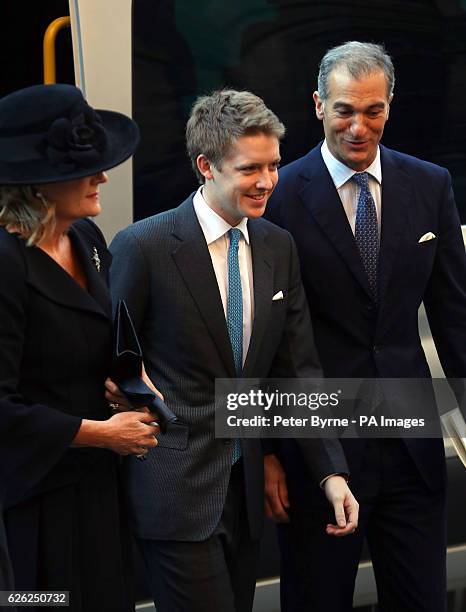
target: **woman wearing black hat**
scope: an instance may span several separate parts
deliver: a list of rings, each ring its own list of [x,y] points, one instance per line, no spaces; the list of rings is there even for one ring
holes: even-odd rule
[[[99,186],[108,180],[104,171],[121,163],[133,153],[139,140],[136,124],[123,114],[91,109],[78,89],[68,85],[35,86],[11,94],[0,101],[0,396],[16,403],[29,418],[24,424],[30,449],[47,449],[47,453],[27,453],[37,458],[35,462],[25,461],[20,468],[24,435],[9,433],[7,455],[19,476],[6,487],[5,522],[16,590],[69,590],[71,610],[83,612],[126,612],[134,608],[125,563],[132,553],[118,487],[117,454],[141,454],[156,443],[152,414],[128,412],[110,416],[104,394],[104,382],[109,371],[112,353],[111,306],[106,284],[110,258],[101,232],[88,218],[100,213]],[[27,481],[34,484],[24,491]]]

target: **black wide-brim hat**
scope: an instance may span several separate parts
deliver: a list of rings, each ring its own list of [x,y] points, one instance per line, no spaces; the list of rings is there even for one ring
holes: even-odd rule
[[[16,91],[0,100],[0,185],[33,185],[71,180],[93,175],[117,166],[133,154],[139,142],[139,130],[136,123],[125,115],[113,111],[94,109],[88,105],[79,89],[71,85],[57,84],[35,86]]]

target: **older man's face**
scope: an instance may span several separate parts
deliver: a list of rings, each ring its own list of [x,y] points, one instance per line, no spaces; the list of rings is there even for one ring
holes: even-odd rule
[[[318,92],[314,92],[314,98],[317,118],[323,121],[324,132],[329,149],[336,159],[356,171],[364,171],[372,162],[376,156],[378,144],[382,136],[385,124],[388,118],[390,100],[387,91],[387,83],[385,75],[381,70],[356,80],[349,74],[345,68],[337,68],[331,72],[328,81],[328,98],[323,102],[320,98]]]

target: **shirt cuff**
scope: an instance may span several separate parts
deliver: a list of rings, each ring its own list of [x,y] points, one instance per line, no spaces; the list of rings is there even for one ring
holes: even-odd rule
[[[330,478],[334,476],[340,476],[344,478],[347,483],[349,479],[349,478],[348,474],[344,473],[333,473],[331,474],[330,474],[320,481],[319,485],[321,489],[322,488],[324,487],[326,481]]]

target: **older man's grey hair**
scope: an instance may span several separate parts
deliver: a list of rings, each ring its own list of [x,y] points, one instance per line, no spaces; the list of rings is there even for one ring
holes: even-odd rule
[[[232,146],[237,139],[243,136],[263,133],[281,140],[285,133],[285,128],[276,115],[267,107],[262,99],[249,91],[240,91],[224,89],[215,91],[209,95],[200,97],[196,101],[192,109],[186,128],[186,145],[193,169],[201,184],[204,183],[204,178],[198,169],[196,160],[199,155],[204,155],[211,164],[221,171],[221,163],[228,155]]]
[[[387,97],[390,98],[393,94],[395,80],[394,67],[390,56],[387,54],[383,45],[379,44],[355,41],[350,41],[328,50],[320,62],[318,80],[318,93],[323,102],[329,97],[328,81],[331,73],[334,69],[344,66],[351,76],[357,80],[364,76],[368,76],[380,70],[384,72],[387,83]]]

